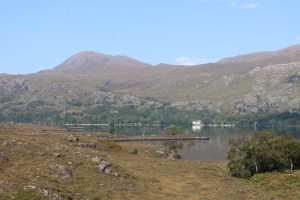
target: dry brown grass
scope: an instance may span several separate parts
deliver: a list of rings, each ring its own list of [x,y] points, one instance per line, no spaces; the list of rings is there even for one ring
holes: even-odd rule
[[[56,128],[50,127],[41,128],[33,125],[18,125],[11,128],[0,124],[0,152],[9,156],[10,161],[0,161],[0,199],[47,199],[40,191],[47,190],[52,196],[57,194],[64,199],[170,199],[228,199],[232,200],[239,199],[289,199],[289,198],[251,181],[237,179],[229,176],[226,167],[226,162],[206,162],[162,159],[155,155],[155,150],[160,147],[154,145],[127,143],[119,143],[101,142],[99,148],[82,147],[67,141],[68,132],[50,131]],[[113,164],[113,170],[119,173],[122,177],[117,177],[97,172],[95,164],[91,162],[91,157],[102,155]],[[66,166],[73,170],[74,175],[71,179],[61,180],[54,177],[55,173],[48,166],[52,164],[58,164]],[[105,133],[92,134],[88,133],[78,134],[81,142],[96,140],[100,134],[102,137]],[[137,149],[139,154],[129,155],[128,150],[133,148]],[[59,153],[61,157],[55,157],[52,153]],[[281,191],[288,191],[289,187]],[[34,185],[34,189],[29,188]]]

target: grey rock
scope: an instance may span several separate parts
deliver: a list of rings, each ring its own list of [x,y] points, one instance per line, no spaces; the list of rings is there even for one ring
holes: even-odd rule
[[[168,156],[168,151],[161,149],[157,150],[156,149],[156,153],[163,158],[167,158]]]
[[[42,195],[46,197],[50,196],[49,195],[49,193],[47,189],[43,189],[39,190]]]
[[[104,170],[106,174],[110,174],[112,171],[112,169],[108,167],[106,168],[104,169],[106,170]]]
[[[176,159],[177,160],[182,158],[177,152],[176,150],[169,151],[160,149],[155,151],[157,152],[155,153],[159,154],[162,158],[172,159]]]
[[[116,177],[119,177],[119,174],[116,172],[112,174]]]
[[[36,186],[30,185],[26,185],[28,186],[24,186],[23,188],[25,191],[34,190],[36,189]]]
[[[51,195],[51,199],[54,200],[63,200],[63,199],[58,193],[54,193]]]
[[[183,158],[176,152],[178,151],[174,150],[170,152],[169,153],[167,158],[169,159],[173,159],[177,160]]]
[[[74,134],[70,134],[72,135],[68,136],[68,141],[70,142],[74,142],[79,141],[79,138]]]
[[[63,179],[69,179],[73,177],[73,173],[71,169],[63,165],[55,164],[53,165],[49,165],[50,169],[51,169],[56,173],[58,178]]]
[[[94,140],[90,140],[87,144],[88,147],[93,148],[99,148],[99,143],[98,142]]]
[[[99,165],[97,167],[100,172],[103,172],[107,166],[108,167],[111,166],[111,163],[107,161],[103,160],[104,161],[101,161]]]

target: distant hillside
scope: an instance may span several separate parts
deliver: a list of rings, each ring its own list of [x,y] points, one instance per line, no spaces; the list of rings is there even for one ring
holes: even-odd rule
[[[91,51],[85,51],[72,56],[64,62],[58,66],[53,69],[53,71],[65,73],[76,73],[91,74],[99,72],[106,72],[104,71],[110,72],[116,70],[120,70],[129,71],[139,69],[145,69],[151,67],[151,65],[147,64],[125,56],[113,56]]]
[[[256,67],[258,66],[262,66],[278,64],[283,64],[291,62],[299,61],[300,55],[300,45],[296,45],[277,51],[271,51],[252,53],[238,56],[227,58],[222,59],[217,63],[228,64],[235,64],[239,63],[244,64],[248,64]]]
[[[233,113],[238,113],[242,114],[254,112],[294,112],[299,111],[300,105],[300,44],[273,52],[261,52],[223,59],[216,63],[193,66],[175,66],[164,64],[155,67],[125,56],[112,56],[94,52],[82,52],[71,57],[53,69],[33,74],[18,76],[0,75],[0,108],[2,115],[9,115],[9,113],[19,113],[39,111],[54,111],[60,115],[70,113],[77,117],[89,117],[88,113],[99,114],[104,117],[108,113],[113,114],[116,118],[131,109],[136,111],[129,115],[134,116],[145,117],[150,116],[154,118],[155,108],[169,106],[180,111],[189,110],[194,112]]]

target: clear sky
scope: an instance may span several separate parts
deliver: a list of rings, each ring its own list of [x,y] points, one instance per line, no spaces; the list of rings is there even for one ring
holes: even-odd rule
[[[126,55],[151,64],[167,63],[176,64],[192,64],[215,61],[221,58],[250,52],[266,50],[274,50],[300,43],[300,1],[295,0],[148,0],[16,0],[0,0],[0,73],[18,74],[36,72],[43,69],[51,68],[61,63],[68,57],[75,53],[86,50],[91,50],[113,55]]]

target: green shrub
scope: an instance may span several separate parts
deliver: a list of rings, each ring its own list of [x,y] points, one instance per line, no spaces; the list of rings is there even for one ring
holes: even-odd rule
[[[128,154],[137,154],[138,152],[138,150],[136,149],[130,149],[128,152]]]
[[[229,164],[228,162],[228,167],[231,174],[233,176],[241,178],[249,178],[257,173],[261,173],[275,171],[280,171],[289,170],[292,172],[294,168],[300,168],[300,142],[295,140],[290,136],[275,136],[272,132],[268,131],[260,131],[253,134],[251,138],[241,138],[234,140],[230,141],[231,148],[228,154]]]
[[[175,135],[181,133],[182,133],[183,130],[179,127],[174,125],[171,125],[167,127],[163,130],[168,134]]]

